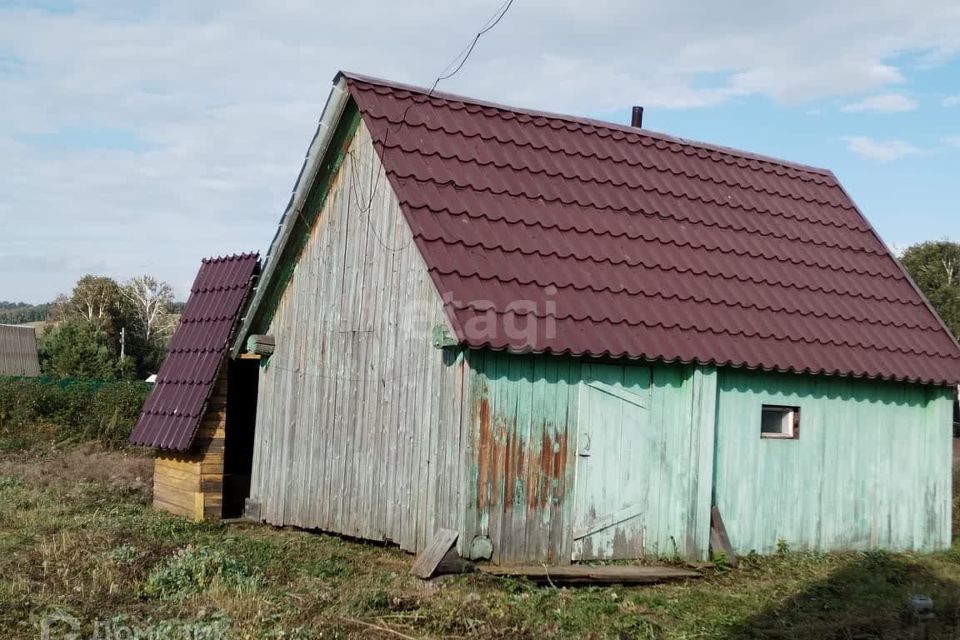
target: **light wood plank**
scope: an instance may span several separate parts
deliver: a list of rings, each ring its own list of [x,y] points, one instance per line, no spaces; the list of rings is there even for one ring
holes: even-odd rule
[[[417,558],[411,569],[410,573],[423,579],[428,579],[432,577],[438,565],[455,545],[459,534],[456,530],[444,529],[439,529]]]
[[[526,566],[510,566],[480,565],[476,568],[481,572],[500,577],[523,577],[537,582],[570,585],[611,584],[653,584],[681,580],[696,579],[702,577],[699,572],[667,566],[642,566],[620,565],[591,566],[581,565],[549,566],[544,565]]]

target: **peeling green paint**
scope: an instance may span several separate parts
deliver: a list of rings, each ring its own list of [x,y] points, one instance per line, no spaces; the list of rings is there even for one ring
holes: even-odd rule
[[[630,557],[672,555],[679,544],[679,552],[693,558],[705,558],[708,545],[715,371],[709,368],[614,363],[599,365],[577,359],[470,351],[469,420],[467,498],[465,536],[489,535],[495,546],[494,559],[498,563],[529,562],[569,563],[579,547],[578,557]],[[596,460],[596,471],[589,487],[596,507],[614,513],[624,507],[621,501],[633,495],[641,511],[634,531],[643,530],[643,539],[621,540],[616,527],[595,537],[587,554],[574,540],[576,492],[584,489],[578,477],[578,440],[588,429],[617,430],[614,443],[628,430],[637,436],[634,446],[608,447],[611,460]],[[702,460],[708,469],[705,482],[696,471]],[[628,490],[617,491],[618,483],[635,483]],[[705,397],[709,407],[702,411],[701,400]],[[593,433],[598,442],[605,433]],[[644,420],[631,419],[642,413]],[[580,505],[585,513],[591,506]]]
[[[933,550],[950,545],[951,446],[951,390],[937,387],[664,364],[595,363],[571,358],[468,351],[466,488],[464,536],[488,535],[494,544],[494,561],[503,564],[526,562],[569,562],[571,557],[608,558],[681,555],[694,560],[708,555],[711,504],[718,504],[734,547],[741,552],[774,553],[781,538],[790,548],[828,550],[868,549]],[[798,440],[760,439],[761,408],[765,404],[801,407],[801,428]],[[582,437],[592,429],[595,441],[611,436],[605,453],[590,452],[595,470],[588,479],[580,475]],[[586,513],[594,526],[609,527],[586,543],[575,544],[574,534],[592,530],[581,521]]]
[[[843,550],[883,549],[892,550],[933,550],[949,546],[951,514],[951,425],[952,395],[950,389],[888,382],[729,370],[720,371],[715,496],[732,543],[739,552],[773,553],[781,539],[792,549]],[[761,408],[764,404],[794,406],[801,408],[799,437],[795,440],[760,439]]]

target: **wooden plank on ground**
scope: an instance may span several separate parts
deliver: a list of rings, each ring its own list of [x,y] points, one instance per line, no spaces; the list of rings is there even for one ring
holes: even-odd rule
[[[718,507],[714,505],[711,510],[710,546],[714,554],[722,553],[726,556],[728,564],[732,567],[736,567],[738,563],[738,558],[731,544],[728,536]]]
[[[569,585],[608,584],[653,584],[671,581],[700,578],[701,574],[695,571],[669,566],[649,566],[615,565],[594,566],[578,565],[548,566],[542,565],[508,566],[480,565],[476,568],[481,572],[498,577],[522,577],[537,582]]]
[[[449,550],[455,546],[458,536],[458,532],[453,530],[440,528],[434,535],[416,560],[410,573],[425,580],[432,577],[437,567],[444,558]]]

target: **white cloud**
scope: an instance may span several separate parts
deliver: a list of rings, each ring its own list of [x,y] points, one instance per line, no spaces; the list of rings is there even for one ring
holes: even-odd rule
[[[864,136],[847,136],[842,138],[847,144],[848,150],[860,156],[870,160],[886,163],[908,156],[920,153],[920,149],[909,143],[897,140],[889,140],[883,141]]]
[[[955,107],[960,106],[960,95],[952,95],[944,98],[941,103],[943,107]]]
[[[201,3],[190,0],[149,3],[124,0],[76,0],[76,10],[60,13],[20,8],[0,9],[0,219],[1,298],[46,299],[67,289],[83,271],[105,271],[120,278],[150,271],[174,283],[189,281],[202,255],[256,248],[265,250],[287,198],[336,69],[342,68],[428,86],[499,5],[499,0],[403,3],[386,0]],[[905,80],[895,56],[913,52],[944,61],[960,50],[960,8],[951,0],[773,3],[750,0],[736,4],[613,0],[527,0],[515,3],[506,18],[481,40],[463,71],[440,89],[533,108],[587,114],[639,104],[660,108],[693,108],[718,104],[742,96],[762,96],[785,104],[886,92]],[[26,143],[30,135],[72,128],[108,128],[144,142],[146,149],[48,149]]]
[[[862,112],[885,113],[894,113],[911,111],[917,108],[917,102],[911,98],[901,94],[895,93],[886,93],[871,96],[859,101],[845,105],[840,110],[851,113]]]
[[[944,138],[943,139],[943,143],[949,146],[956,147],[960,147],[960,136],[949,136]]]

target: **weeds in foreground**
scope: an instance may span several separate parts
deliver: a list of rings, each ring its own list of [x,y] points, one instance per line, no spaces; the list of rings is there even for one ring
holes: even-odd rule
[[[146,579],[141,593],[148,597],[156,597],[162,599],[183,599],[217,587],[233,591],[238,595],[256,589],[259,583],[259,575],[240,560],[229,556],[222,551],[203,546],[187,546],[179,550],[171,557],[159,563],[151,570]]]
[[[0,456],[0,625],[4,638],[38,638],[40,620],[56,611],[80,622],[88,638],[96,621],[122,638],[127,630],[224,634],[239,638],[465,637],[488,638],[891,638],[914,637],[917,624],[905,614],[904,602],[912,592],[932,596],[936,617],[925,629],[929,639],[955,637],[960,633],[960,547],[931,557],[877,552],[839,555],[794,552],[785,547],[771,557],[743,556],[736,571],[720,559],[701,581],[642,588],[608,587],[557,589],[511,579],[499,580],[481,575],[453,576],[425,584],[407,574],[412,557],[393,549],[299,531],[250,526],[230,527],[217,523],[196,524],[151,510],[143,467],[150,462],[123,451],[65,448],[61,451]],[[80,464],[85,456],[97,460],[95,465]]]

